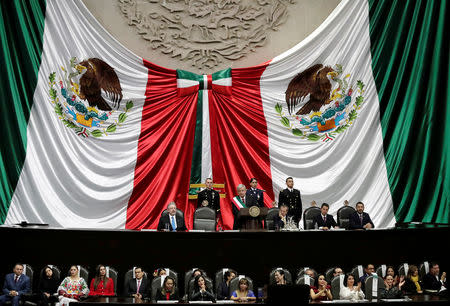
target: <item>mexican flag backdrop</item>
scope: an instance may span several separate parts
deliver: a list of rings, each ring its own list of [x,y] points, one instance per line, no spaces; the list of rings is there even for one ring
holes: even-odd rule
[[[1,89],[0,224],[14,224],[22,221],[47,223],[57,227],[151,229],[156,227],[161,213],[172,200],[185,212],[187,227],[191,228],[196,202],[188,200],[189,184],[203,182],[208,177],[225,185],[226,198],[221,199],[222,227],[229,230],[233,223],[231,208],[237,185],[256,176],[260,188],[265,190],[265,205],[270,207],[290,175],[294,178],[295,187],[301,191],[304,209],[313,201],[330,203],[330,213],[335,214],[345,199],[352,205],[361,200],[378,228],[392,227],[397,221],[449,222],[450,177],[449,152],[450,133],[449,38],[443,33],[450,20],[447,1],[342,1],[326,20],[313,33],[290,50],[259,66],[218,71],[210,75],[200,75],[187,71],[167,69],[135,55],[111,36],[95,19],[81,1],[70,0],[24,1],[1,1]]]

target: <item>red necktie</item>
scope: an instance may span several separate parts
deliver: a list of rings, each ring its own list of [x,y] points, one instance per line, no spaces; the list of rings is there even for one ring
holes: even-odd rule
[[[15,283],[17,283],[19,278],[19,277],[17,274],[15,277]]]

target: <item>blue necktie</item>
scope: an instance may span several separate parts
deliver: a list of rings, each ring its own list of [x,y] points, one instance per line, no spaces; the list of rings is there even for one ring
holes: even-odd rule
[[[172,231],[176,231],[176,228],[174,216],[171,216],[171,219]]]

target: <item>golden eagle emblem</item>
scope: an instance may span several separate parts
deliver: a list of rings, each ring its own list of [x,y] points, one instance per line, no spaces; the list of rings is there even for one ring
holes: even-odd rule
[[[87,101],[91,107],[97,107],[99,110],[108,111],[112,110],[111,106],[105,101],[101,94],[101,90],[104,90],[113,103],[115,108],[119,108],[123,96],[122,94],[122,90],[118,76],[112,67],[102,60],[97,58],[91,58],[77,64],[86,70],[80,79],[80,92],[79,97],[83,100],[87,100]]]
[[[301,102],[309,95],[309,101],[304,104],[296,114],[299,115],[306,115],[313,111],[319,111],[322,106],[330,103],[330,94],[332,86],[328,78],[328,74],[334,72],[334,69],[329,66],[324,66],[321,64],[317,64],[300,73],[290,82],[286,91],[286,101],[289,114],[293,112],[296,106]]]

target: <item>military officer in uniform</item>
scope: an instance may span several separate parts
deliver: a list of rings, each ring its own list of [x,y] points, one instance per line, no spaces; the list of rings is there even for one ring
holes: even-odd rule
[[[278,205],[279,207],[284,204],[284,205],[288,206],[289,210],[288,212],[288,216],[293,216],[293,220],[298,224],[302,216],[302,208],[301,195],[299,190],[293,188],[294,182],[292,177],[287,177],[286,182],[287,188],[281,191],[280,190]]]
[[[250,180],[250,184],[251,188],[246,191],[246,196],[248,200],[248,203],[249,207],[255,205],[259,207],[264,207],[264,203],[263,190],[257,188],[257,179],[255,178],[251,178]]]
[[[206,189],[198,193],[198,207],[207,206],[216,211],[217,218],[220,212],[220,196],[218,191],[212,189],[213,185],[213,181],[210,177],[205,180]]]

